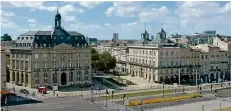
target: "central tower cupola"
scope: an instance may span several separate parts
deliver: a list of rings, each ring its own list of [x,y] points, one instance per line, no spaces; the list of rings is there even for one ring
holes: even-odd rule
[[[61,15],[60,15],[58,10],[57,9],[57,14],[55,16],[55,28],[61,28]]]

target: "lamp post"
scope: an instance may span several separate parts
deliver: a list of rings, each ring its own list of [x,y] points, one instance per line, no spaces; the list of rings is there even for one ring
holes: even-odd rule
[[[198,88],[197,77],[197,67],[196,70],[196,84],[197,90],[198,92]]]
[[[126,94],[123,94],[123,104],[125,104],[125,101],[124,100],[126,96]]]
[[[162,87],[163,91],[163,99],[164,97],[164,81],[163,84],[163,89]]]
[[[112,101],[113,103],[113,98],[114,92],[113,90],[111,95],[112,97]]]
[[[93,86],[91,86],[91,92],[92,96],[91,100],[92,104],[94,102],[93,93],[94,93],[93,90]]]
[[[80,84],[81,94],[82,99],[83,98],[82,89],[82,84]]]
[[[107,104],[107,95],[109,95],[109,93],[107,89],[106,88],[106,93],[105,91],[106,97],[106,103],[105,107],[107,108],[108,107]]]

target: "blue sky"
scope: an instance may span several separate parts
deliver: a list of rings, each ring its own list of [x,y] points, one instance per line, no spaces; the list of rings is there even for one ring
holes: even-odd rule
[[[28,31],[41,30],[52,30],[52,26],[54,23],[54,17],[58,8],[62,16],[62,25],[65,30],[76,31],[81,33],[89,37],[95,37],[99,39],[111,39],[114,32],[119,32],[119,39],[141,39],[140,33],[144,32],[145,24],[147,30],[150,34],[155,36],[158,31],[160,31],[161,23],[168,35],[173,33],[186,34],[201,32],[205,30],[217,30],[217,33],[227,35],[231,35],[231,2],[157,2],[98,2],[94,1],[80,2],[75,1],[63,2],[28,1],[20,2],[18,1],[10,2],[1,2],[1,35],[6,32],[15,38],[20,34]]]

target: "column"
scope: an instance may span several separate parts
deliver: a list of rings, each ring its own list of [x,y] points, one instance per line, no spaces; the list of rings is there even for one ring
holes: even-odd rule
[[[18,76],[18,72],[16,71],[15,71],[15,77],[14,75],[15,79],[15,83],[14,81],[15,85],[18,81],[17,76]]]
[[[19,74],[19,80],[18,80],[20,84],[22,83],[21,78],[23,73],[21,71]]]
[[[22,76],[23,76],[23,82],[24,80],[23,85],[26,86],[26,72],[24,72]]]
[[[11,53],[10,56],[10,69],[12,69],[12,67],[13,59],[11,58],[13,58]]]
[[[66,85],[70,85],[69,76],[70,76],[70,72],[69,72],[67,73],[66,74]]]
[[[10,83],[13,84],[13,72],[14,71],[10,70]]]
[[[20,70],[21,70],[21,66],[22,68],[21,63],[21,57],[20,59],[21,55],[18,55],[19,59],[18,57],[19,67],[18,65],[19,69]]]

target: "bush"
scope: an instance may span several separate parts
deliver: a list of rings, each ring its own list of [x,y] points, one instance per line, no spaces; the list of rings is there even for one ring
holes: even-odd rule
[[[195,98],[200,97],[200,94],[199,93],[196,93],[192,94],[188,94],[180,96],[175,97],[171,97],[161,98],[147,99],[143,100],[143,104],[149,104],[158,103],[165,102],[174,101],[186,99]],[[134,106],[141,105],[141,100],[133,100],[128,102],[130,103],[127,105],[131,106]]]

